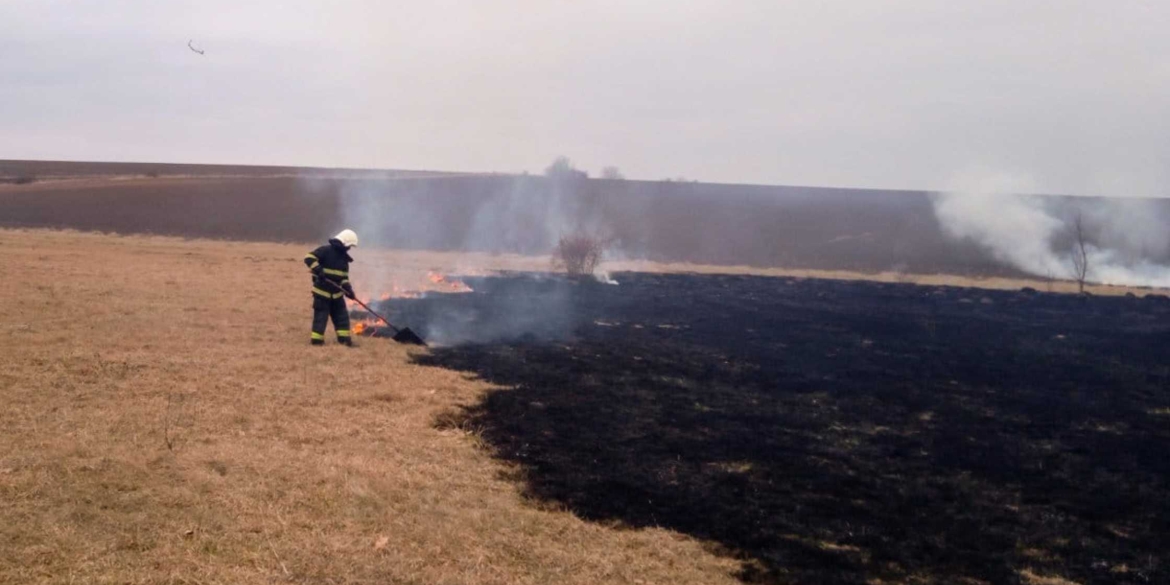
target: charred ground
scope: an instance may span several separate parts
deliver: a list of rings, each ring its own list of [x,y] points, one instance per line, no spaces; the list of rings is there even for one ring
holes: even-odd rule
[[[622,274],[620,286],[520,276],[468,280],[477,293],[390,301],[393,316],[427,336],[437,314],[454,315],[464,332],[489,332],[531,299],[565,298],[544,329],[519,327],[415,356],[418,363],[468,372],[501,387],[473,406],[439,418],[436,424],[478,430],[497,457],[517,465],[519,480],[533,499],[567,507],[584,518],[634,527],[660,526],[707,539],[748,560],[742,579],[755,582],[866,583],[873,579],[1014,583],[1024,574],[1058,575],[1082,583],[1158,583],[1168,575],[1165,539],[1170,530],[1170,362],[1170,302],[1159,296],[1107,298],[892,284],[736,276]],[[540,324],[536,304],[530,322]]]

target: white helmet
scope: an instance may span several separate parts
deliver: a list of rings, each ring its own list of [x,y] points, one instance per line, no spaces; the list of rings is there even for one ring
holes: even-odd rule
[[[346,229],[338,233],[334,238],[342,243],[347,248],[353,248],[357,246],[359,241],[357,234],[352,230]]]

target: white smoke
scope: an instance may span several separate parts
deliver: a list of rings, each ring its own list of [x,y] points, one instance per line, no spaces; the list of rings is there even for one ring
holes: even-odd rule
[[[576,297],[579,287],[565,279],[539,274],[527,274],[471,280],[478,293],[460,298],[457,302],[441,297],[405,300],[399,303],[401,319],[434,346],[451,346],[472,343],[488,343],[500,341],[565,339],[571,336],[580,323],[579,302]]]
[[[339,220],[359,233],[365,247],[508,254],[532,258],[552,253],[563,236],[580,233],[605,237],[610,233],[594,187],[582,177],[467,176],[451,178],[396,180],[349,180],[336,183]],[[432,344],[449,345],[526,338],[559,338],[571,333],[576,323],[577,307],[565,283],[534,273],[524,281],[542,291],[537,297],[521,292],[486,295],[482,290],[464,300],[465,306],[442,303],[442,311],[431,311],[427,303],[414,303],[406,313],[390,317],[402,319]],[[358,291],[374,295],[412,286],[410,271],[376,263],[362,263]],[[455,276],[482,272],[483,267],[470,260],[471,266],[455,266]],[[617,285],[606,273],[598,280]]]
[[[590,183],[582,179],[564,178],[479,176],[449,179],[396,181],[392,180],[346,181],[340,184],[338,202],[341,220],[373,245],[402,249],[438,250],[513,254],[539,256],[551,253],[561,237],[575,233],[586,233],[604,236],[610,233]],[[376,288],[385,288],[388,278],[366,271],[367,283]]]
[[[932,198],[935,213],[944,232],[950,237],[973,241],[985,248],[999,261],[1036,276],[1073,279],[1072,247],[1075,240],[1072,234],[1074,218],[1080,216],[1088,236],[1089,281],[1113,285],[1170,287],[1170,265],[1163,263],[1170,253],[1170,218],[1166,217],[1165,207],[1147,199],[1045,197],[1021,195],[1033,191],[1031,181],[1026,177],[1000,173],[975,173],[960,178],[954,190],[935,194]]]
[[[579,229],[592,218],[588,217],[579,190],[584,183],[577,181],[561,181],[515,180],[507,191],[487,199],[477,211],[467,233],[463,246],[465,250],[526,253],[551,250],[560,237]]]
[[[607,271],[603,270],[600,270],[594,274],[594,278],[599,282],[604,284],[613,285],[619,285],[619,282],[612,278],[611,274]]]

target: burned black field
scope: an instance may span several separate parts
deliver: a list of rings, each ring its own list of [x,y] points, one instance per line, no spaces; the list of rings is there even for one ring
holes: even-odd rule
[[[1170,302],[1162,297],[1093,297],[874,283],[735,276],[618,274],[619,286],[528,275],[466,279],[476,292],[394,300],[380,305],[393,319],[442,344],[416,358],[419,363],[468,372],[502,387],[473,406],[436,422],[477,430],[499,458],[515,464],[527,492],[535,501],[568,508],[584,518],[634,527],[659,526],[702,538],[746,560],[742,578],[749,582],[864,583],[872,579],[1013,583],[1026,571],[1089,583],[1170,583]]]

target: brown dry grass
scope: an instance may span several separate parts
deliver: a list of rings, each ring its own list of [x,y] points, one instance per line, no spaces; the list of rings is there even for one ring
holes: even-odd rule
[[[856,280],[895,283],[911,283],[930,286],[947,286],[997,290],[1018,290],[1027,286],[1042,292],[1077,294],[1079,285],[1074,281],[997,277],[977,278],[946,274],[919,274],[895,272],[868,273],[851,271],[774,268],[624,260],[603,262],[597,269],[610,273],[626,271],[662,273],[732,274],[841,280]],[[381,283],[388,289],[391,284],[404,285],[423,290],[444,288],[420,283],[419,271],[433,270],[462,275],[483,275],[496,271],[547,271],[556,261],[552,256],[525,256],[513,254],[418,252],[407,252],[364,249],[360,261],[380,266],[392,266]],[[1170,289],[1099,285],[1085,284],[1085,291],[1095,295],[1114,296],[1132,293],[1138,296],[1170,293]],[[363,294],[375,297],[385,290],[366,290]],[[357,286],[370,284],[368,279]]]
[[[1032,278],[989,277],[983,278],[945,274],[919,274],[899,272],[860,272],[852,271],[753,267],[755,266],[716,265],[674,262],[657,262],[638,260],[604,261],[598,268],[609,273],[625,271],[663,273],[733,274],[841,280],[857,280],[896,283],[911,283],[930,286],[948,286],[998,290],[1017,290],[1029,286],[1037,291],[1076,294],[1079,285],[1074,281],[1051,280]],[[552,256],[537,257],[506,254],[488,254],[480,253],[458,254],[431,252],[422,252],[411,255],[410,260],[414,266],[433,266],[439,269],[464,273],[482,273],[486,270],[512,270],[545,271],[556,261]],[[1132,293],[1138,296],[1170,293],[1170,289],[1147,288],[1090,284],[1086,283],[1085,291],[1095,295],[1114,296]],[[386,258],[399,259],[402,253],[384,252]]]
[[[1028,286],[1042,292],[1078,293],[1078,284],[1074,281],[1052,280],[1025,278],[991,277],[982,278],[944,274],[920,274],[888,271],[882,272],[862,272],[835,270],[764,268],[745,266],[720,266],[683,263],[658,263],[639,261],[608,262],[602,267],[610,271],[691,272],[706,274],[742,274],[838,280],[858,280],[893,283],[911,283],[930,286],[948,286],[998,290],[1017,290]],[[1165,294],[1170,291],[1162,289],[1091,284],[1085,283],[1085,291],[1095,295],[1115,296],[1133,293],[1139,296],[1152,293]]]
[[[709,583],[732,582],[737,563],[711,553],[700,543],[663,530],[622,530],[581,521],[568,511],[544,510],[523,500],[504,468],[478,447],[474,432],[434,429],[433,419],[456,405],[473,401],[487,386],[454,372],[408,365],[409,347],[368,339],[357,349],[307,347],[310,297],[301,258],[308,246],[109,236],[60,232],[0,230],[0,253],[7,283],[0,297],[0,582],[39,583],[268,583]],[[401,273],[433,267],[438,256],[359,252],[359,262],[398,261]]]
[[[1024,569],[1020,574],[1023,581],[1026,585],[1079,585],[1078,583],[1060,577],[1044,576],[1037,574],[1028,569]]]

